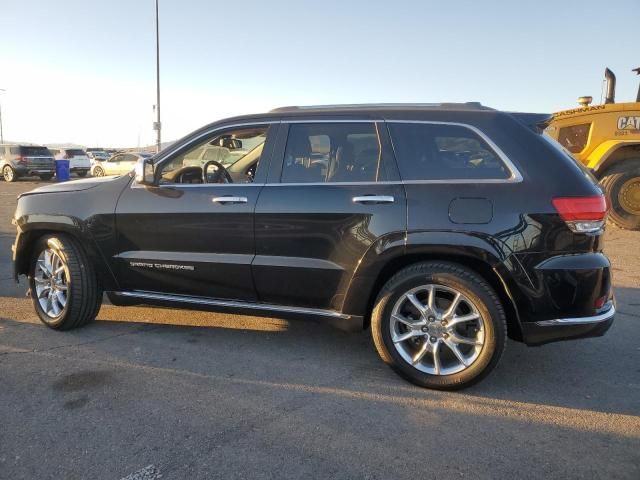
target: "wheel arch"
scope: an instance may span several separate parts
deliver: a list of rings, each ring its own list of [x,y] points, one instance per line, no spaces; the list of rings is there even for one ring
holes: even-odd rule
[[[366,277],[355,277],[347,293],[343,311],[348,312],[357,312],[364,317],[364,328],[369,326],[371,312],[378,293],[387,281],[400,270],[412,264],[430,261],[445,261],[458,264],[471,270],[480,275],[497,293],[506,313],[509,338],[522,342],[522,329],[514,292],[515,288],[505,261],[500,261],[500,255],[488,248],[483,249],[476,246],[452,247],[450,243],[440,245],[409,245],[402,251],[395,251],[396,255],[386,259],[374,275]],[[364,303],[360,299],[363,291],[369,292]]]
[[[72,217],[64,216],[64,221],[44,221],[40,222],[18,221],[19,229],[19,234],[13,246],[14,276],[17,282],[19,275],[28,275],[34,246],[39,239],[47,235],[64,234],[72,237],[83,250],[96,269],[96,273],[100,276],[100,280],[108,287],[117,288],[117,282],[110,269],[104,260],[97,246],[91,237],[80,228],[79,221]]]
[[[636,159],[640,159],[640,141],[632,142],[614,142],[613,145],[608,145],[606,150],[602,151],[599,147],[594,153],[601,158],[596,157],[592,154],[587,166],[593,165],[592,169],[598,179],[601,179],[605,173],[613,167],[618,165],[627,160]]]

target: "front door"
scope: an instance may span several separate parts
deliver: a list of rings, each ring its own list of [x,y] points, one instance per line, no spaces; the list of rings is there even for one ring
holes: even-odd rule
[[[227,299],[256,300],[250,267],[255,251],[253,214],[268,163],[268,154],[277,125],[261,125],[223,128],[187,141],[172,154],[159,160],[156,169],[157,186],[145,187],[133,183],[122,194],[117,204],[116,219],[118,234],[118,253],[115,260],[124,289],[169,293]],[[229,183],[230,177],[221,172],[222,162],[211,166],[204,178],[202,165],[193,165],[188,161],[194,151],[210,145],[234,144],[228,151],[239,159],[261,141],[265,143],[264,154],[256,160],[256,182],[236,178],[237,183]]]
[[[261,193],[256,210],[256,256],[253,263],[254,279],[259,299],[264,302],[341,311],[347,288],[361,260],[370,248],[376,248],[392,237],[403,242],[406,225],[406,203],[404,189],[400,182],[384,124],[371,121],[283,123],[283,132],[278,163],[275,154],[267,183]]]

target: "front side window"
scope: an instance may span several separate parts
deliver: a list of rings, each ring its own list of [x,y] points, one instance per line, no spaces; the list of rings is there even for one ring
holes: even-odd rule
[[[565,127],[560,128],[558,134],[558,142],[572,153],[579,153],[586,147],[591,127],[591,123],[585,123],[587,124],[582,124]]]
[[[292,124],[289,129],[281,179],[281,183],[366,182],[383,181],[385,176],[381,163],[381,148],[375,123],[310,123],[308,124]]]
[[[508,179],[511,175],[510,171],[492,148],[477,134],[469,128],[460,125],[442,124],[390,122],[388,125],[402,180],[457,180]]]
[[[267,138],[268,126],[257,126],[253,127],[245,127],[216,133],[211,137],[192,146],[161,165],[160,184],[185,183],[202,183],[203,168],[208,164],[207,173],[213,177],[207,183],[222,183],[224,176],[218,174],[221,167],[228,169],[238,162],[247,162],[246,169],[243,164],[243,169],[254,173],[259,163],[263,147]]]

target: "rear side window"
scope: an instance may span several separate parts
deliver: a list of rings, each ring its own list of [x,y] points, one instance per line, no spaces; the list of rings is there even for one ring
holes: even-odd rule
[[[382,152],[375,123],[310,123],[290,125],[281,179],[281,183],[368,182],[383,181],[385,177],[382,161]]]
[[[402,180],[497,180],[510,178],[511,173],[495,151],[477,134],[469,128],[459,125],[427,123],[388,123]]]
[[[402,179],[407,180],[457,180],[508,179],[512,174],[494,150],[477,134],[469,128],[460,125],[442,124],[392,122],[388,124]]]
[[[560,128],[558,134],[558,143],[564,147],[572,153],[579,153],[586,147],[591,127],[591,123],[588,123],[565,127]]]

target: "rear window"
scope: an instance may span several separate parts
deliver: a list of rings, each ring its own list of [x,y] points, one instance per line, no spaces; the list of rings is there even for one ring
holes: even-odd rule
[[[83,150],[79,149],[69,149],[67,150],[66,151],[68,156],[85,156],[86,154]]]
[[[469,128],[460,125],[440,124],[390,122],[389,128],[401,175],[403,180],[411,180],[508,179],[512,174],[497,154],[479,135]]]
[[[48,148],[44,147],[34,146],[23,146],[19,147],[11,147],[11,153],[30,157],[33,156],[51,156],[51,153]]]

